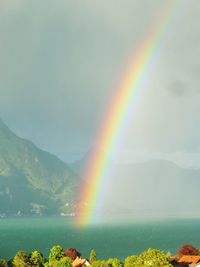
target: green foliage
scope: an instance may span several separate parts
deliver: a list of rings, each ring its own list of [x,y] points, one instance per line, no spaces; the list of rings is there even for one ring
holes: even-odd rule
[[[63,248],[59,245],[55,245],[57,246],[53,246],[50,251],[49,257],[49,261],[55,261],[55,260],[59,261],[64,255]]]
[[[38,251],[34,251],[30,254],[29,259],[30,263],[39,267],[43,266],[44,264],[44,259],[42,254]]]
[[[4,259],[0,259],[0,267],[8,267],[7,261]]]
[[[71,259],[67,257],[64,257],[60,259],[57,264],[57,267],[71,267],[72,265],[72,260]]]
[[[15,135],[0,119],[0,177],[4,177],[4,179],[0,179],[0,187],[3,194],[0,194],[0,213],[15,214],[20,210],[23,215],[38,215],[57,214],[61,212],[69,213],[74,209],[73,204],[76,190],[79,184],[79,179],[68,166],[68,165],[49,153],[41,150],[28,140],[25,140]],[[16,200],[11,202],[11,193],[12,191],[12,197]],[[5,193],[7,189],[8,187],[10,189]],[[64,204],[69,203],[69,206]]]
[[[46,262],[44,266],[47,267],[72,267],[72,262],[70,258],[66,257],[63,257],[59,260],[53,260],[48,262],[48,265]]]
[[[131,267],[135,265],[137,258],[137,256],[130,256],[126,258],[124,262],[124,267]]]
[[[53,261],[49,261],[47,264],[46,262],[44,266],[47,267],[57,267],[57,265],[58,261],[56,260],[51,260]]]
[[[94,248],[92,251],[91,249],[89,260],[91,264],[95,261],[97,260],[96,250],[95,252]]]
[[[93,267],[122,267],[122,263],[116,258],[111,258],[107,260],[99,260],[93,261],[92,266]]]
[[[44,267],[49,267],[49,262],[48,261],[44,263]]]
[[[109,267],[122,267],[122,263],[116,258],[111,258],[107,260],[107,263]]]
[[[145,251],[138,256],[135,262],[132,266],[133,267],[171,267],[173,266],[169,263],[168,258],[162,251],[154,249],[147,249],[149,250]]]
[[[105,260],[97,260],[93,262],[91,266],[94,267],[109,267],[107,261]]]
[[[29,262],[28,257],[24,251],[21,251],[17,252],[17,253],[13,259],[13,266],[18,267],[25,267],[27,266]]]

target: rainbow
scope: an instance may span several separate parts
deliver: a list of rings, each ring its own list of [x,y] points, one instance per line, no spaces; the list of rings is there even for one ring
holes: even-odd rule
[[[103,150],[94,151],[89,159],[85,174],[85,180],[88,183],[84,183],[79,194],[77,215],[75,218],[76,225],[83,226],[91,223],[100,202],[102,202],[101,197],[105,174],[108,167],[108,161],[111,154],[116,148],[121,141],[124,131],[127,130],[127,126],[129,121],[137,111],[138,104],[141,98],[143,92],[147,87],[146,83],[147,83],[162,44],[164,34],[171,20],[179,0],[169,0],[164,2],[168,5],[162,6],[161,11],[139,47],[134,54],[131,64],[129,64],[128,69],[118,88],[118,89],[111,102],[97,137],[98,146]]]

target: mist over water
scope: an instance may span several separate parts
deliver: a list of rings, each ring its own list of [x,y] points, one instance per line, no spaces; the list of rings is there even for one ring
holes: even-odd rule
[[[198,191],[200,184],[199,176],[200,174],[200,170],[192,168],[183,168],[172,162],[165,160],[158,160],[156,159],[138,163],[123,163],[111,164],[110,172],[104,177],[104,183],[102,187],[102,192],[95,207],[97,207],[90,218],[92,223],[95,222],[124,223],[131,223],[136,221],[174,219],[195,218],[199,218]]]

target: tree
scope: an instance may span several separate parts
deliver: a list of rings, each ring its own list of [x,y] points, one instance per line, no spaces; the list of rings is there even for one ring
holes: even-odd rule
[[[29,259],[30,263],[39,267],[43,266],[44,264],[44,259],[42,253],[41,253],[38,251],[34,251],[30,254]]]
[[[67,257],[64,257],[59,260],[53,260],[45,263],[44,266],[45,267],[72,267],[72,263],[71,259]]]
[[[108,263],[106,262],[108,261],[102,260],[97,260],[92,263],[92,267],[109,267]]]
[[[95,261],[97,260],[96,250],[95,252],[94,248],[92,251],[91,249],[89,260],[91,264]]]
[[[28,257],[24,251],[21,251],[17,252],[17,253],[13,259],[13,266],[18,267],[26,267],[29,263]]]
[[[63,249],[60,245],[55,245],[57,246],[53,246],[50,251],[49,257],[49,261],[59,260],[64,256]]]
[[[122,263],[116,258],[111,258],[107,260],[99,260],[93,261],[92,266],[93,267],[122,267]]]
[[[145,251],[138,256],[135,262],[132,266],[133,267],[172,267],[172,266],[169,262],[168,258],[162,251],[154,249],[147,249],[149,250]]]
[[[122,267],[122,265],[120,261],[116,258],[111,258],[107,260],[107,265],[111,267]]]
[[[74,260],[78,257],[82,256],[81,255],[75,248],[68,248],[65,252],[64,254],[71,259]]]
[[[124,262],[124,267],[132,267],[135,263],[137,259],[137,256],[130,256],[126,258]]]
[[[72,265],[72,260],[68,257],[64,257],[62,258],[58,261],[56,266],[59,267],[71,267]]]
[[[183,255],[199,255],[199,250],[191,245],[192,244],[185,244],[181,246],[181,248],[177,251],[177,255],[180,259]]]
[[[7,261],[4,259],[0,259],[0,267],[8,267]]]

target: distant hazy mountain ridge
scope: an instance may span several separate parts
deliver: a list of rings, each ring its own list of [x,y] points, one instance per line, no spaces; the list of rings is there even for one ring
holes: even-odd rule
[[[109,167],[109,172],[106,178],[106,185],[104,189],[103,198],[101,209],[101,217],[119,221],[133,220],[143,218],[163,218],[167,217],[180,218],[200,217],[199,199],[200,177],[200,169],[183,168],[170,161],[161,159],[155,159],[137,163],[114,163],[110,162]],[[71,165],[75,172],[84,178],[84,167],[87,162],[87,157]]]
[[[38,148],[31,142],[18,137],[7,127],[0,118],[0,214],[19,214],[29,215],[32,214],[54,214],[70,212],[73,210],[73,203],[76,192],[78,188],[79,180],[78,176],[63,162],[56,157],[47,152],[43,151]]]
[[[0,217],[11,215],[34,215],[61,214],[66,215],[74,212],[75,208],[75,197],[82,183],[79,177],[84,178],[84,166],[86,166],[90,153],[88,153],[84,159],[70,165],[70,167],[53,155],[38,148],[31,142],[18,137],[0,119]],[[200,175],[200,169],[190,169],[182,168],[176,164],[166,160],[152,160],[146,162],[127,164],[122,163],[114,164],[110,162],[110,171],[106,178],[106,186],[104,189],[104,195],[102,199],[102,212],[101,217],[106,219],[109,218],[119,220],[126,220],[139,218],[166,217],[200,217],[199,201]],[[88,181],[84,180],[86,187]]]

